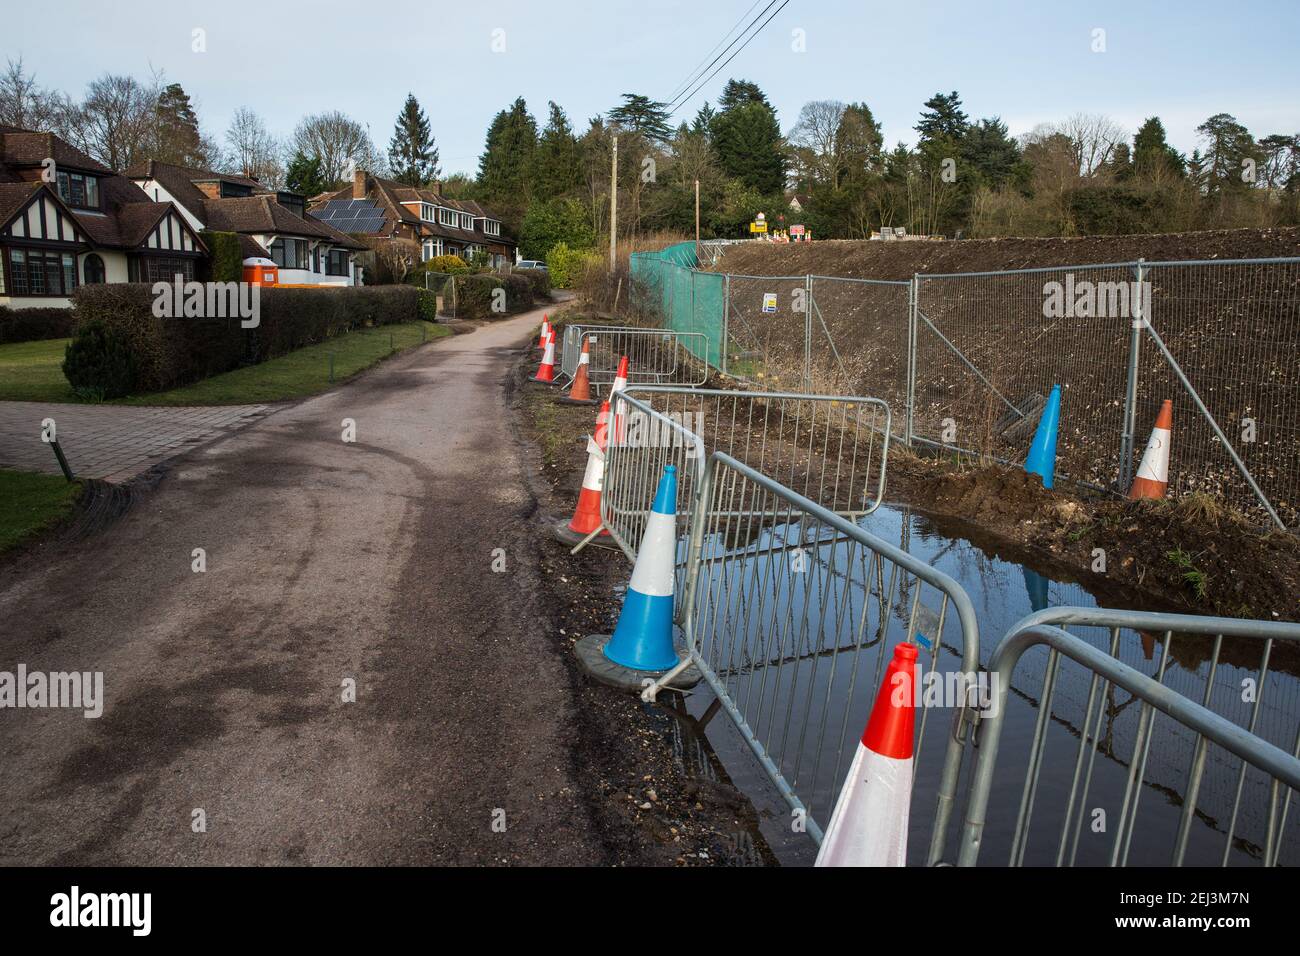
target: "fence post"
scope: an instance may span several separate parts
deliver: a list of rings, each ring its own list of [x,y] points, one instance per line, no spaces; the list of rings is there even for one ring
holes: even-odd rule
[[[908,351],[906,364],[905,443],[909,448],[913,445],[917,350],[917,314],[919,307],[919,274],[914,273],[909,288],[908,329]]]
[[[808,393],[812,393],[811,364],[812,338],[812,326],[811,322],[812,312],[811,304],[812,300],[812,275],[808,273],[805,277],[805,294],[804,298],[805,330],[804,381],[804,390]]]
[[[1119,466],[1117,480],[1119,494],[1124,494],[1131,483],[1136,426],[1138,373],[1142,326],[1150,318],[1144,314],[1143,308],[1145,297],[1143,293],[1145,272],[1145,260],[1140,258],[1135,264],[1137,298],[1133,307],[1134,298],[1130,297],[1131,311],[1135,312],[1131,324],[1127,378]]]
[[[720,361],[722,374],[727,374],[727,355],[729,348],[729,331],[730,291],[730,273],[724,273],[724,304],[722,320],[722,337],[720,345]]]

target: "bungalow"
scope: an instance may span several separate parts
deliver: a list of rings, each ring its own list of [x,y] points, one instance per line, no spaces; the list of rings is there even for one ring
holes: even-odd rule
[[[196,262],[207,253],[196,229],[173,203],[153,201],[132,183],[53,134],[0,125],[0,304],[16,308],[70,307],[70,295],[78,285],[112,282],[171,280],[177,273],[192,279]]]
[[[128,170],[127,174],[151,199],[174,202],[188,223],[195,228],[238,233],[244,257],[268,258],[279,267],[279,285],[360,285],[362,280],[361,271],[354,258],[366,245],[306,212],[304,198],[289,191],[271,191],[253,178],[185,167],[150,160]]]
[[[317,218],[358,235],[365,234],[376,240],[398,239],[418,247],[421,261],[445,254],[468,258],[477,253],[485,253],[494,269],[515,263],[517,244],[503,232],[501,219],[474,201],[451,199],[442,195],[439,183],[434,183],[432,188],[418,188],[356,170],[352,186],[313,198],[311,212]]]

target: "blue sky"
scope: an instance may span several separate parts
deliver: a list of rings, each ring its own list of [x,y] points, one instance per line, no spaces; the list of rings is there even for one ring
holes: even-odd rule
[[[629,91],[666,99],[750,7],[752,0],[477,2],[280,2],[227,6],[172,0],[50,0],[37,4],[8,4],[0,37],[0,59],[21,56],[42,83],[78,95],[98,73],[163,71],[196,99],[205,130],[220,134],[238,106],[253,108],[283,137],[303,114],[338,108],[369,125],[377,145],[386,149],[395,116],[408,90],[415,93],[430,117],[445,173],[474,171],[491,116],[521,94],[542,123],[548,99],[558,101],[579,129]],[[867,102],[883,124],[887,142],[911,141],[922,102],[937,91],[959,90],[972,117],[1000,114],[1015,134],[1079,111],[1106,114],[1133,132],[1146,115],[1160,114],[1176,147],[1189,152],[1197,143],[1195,127],[1213,112],[1231,112],[1257,135],[1300,132],[1300,4],[1293,0],[1239,3],[1082,0],[878,3],[870,0],[791,0],[764,31],[677,114],[688,119],[706,98],[715,100],[728,75],[754,80],[767,92],[788,131],[803,103],[814,98]],[[206,53],[191,51],[193,29],[206,29]],[[1105,29],[1106,53],[1092,53],[1093,29]],[[792,51],[793,30],[804,30],[806,53]],[[493,52],[494,30],[504,30],[505,51]]]

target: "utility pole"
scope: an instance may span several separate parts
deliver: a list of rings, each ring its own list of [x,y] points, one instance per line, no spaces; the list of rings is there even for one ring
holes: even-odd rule
[[[611,187],[610,243],[609,260],[609,267],[611,275],[616,272],[617,202],[617,174],[618,152],[618,136],[613,136]]]
[[[698,262],[699,256],[700,229],[699,182],[698,178],[694,180],[695,203],[695,232],[696,256]]]

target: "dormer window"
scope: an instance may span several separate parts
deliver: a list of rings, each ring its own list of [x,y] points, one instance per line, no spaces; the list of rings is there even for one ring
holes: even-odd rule
[[[448,226],[454,226],[456,221],[456,214],[453,210],[446,208],[439,208],[439,220],[440,224]]]
[[[87,174],[59,171],[57,175],[57,188],[60,198],[72,208],[96,210],[100,208],[100,200],[97,177]]]
[[[484,219],[484,226],[483,230],[486,234],[495,236],[500,234],[500,223],[491,219]]]
[[[473,218],[471,215],[464,213],[460,213],[460,228],[467,230],[472,231],[473,227]]]

